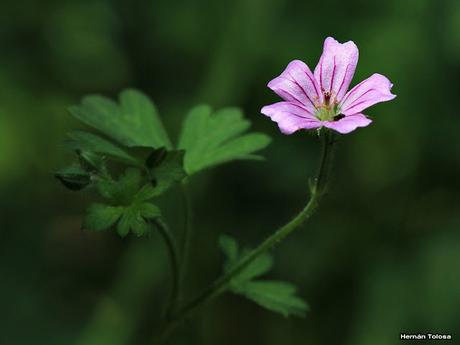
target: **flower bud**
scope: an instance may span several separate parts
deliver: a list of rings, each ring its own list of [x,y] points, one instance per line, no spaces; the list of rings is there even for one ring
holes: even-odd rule
[[[55,177],[67,188],[74,191],[77,191],[82,189],[89,185],[91,181],[90,174],[81,168],[76,166],[73,166],[62,169],[55,173]]]

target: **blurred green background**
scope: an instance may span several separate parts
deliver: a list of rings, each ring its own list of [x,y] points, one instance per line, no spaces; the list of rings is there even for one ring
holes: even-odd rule
[[[360,60],[353,84],[375,72],[389,76],[397,100],[371,108],[365,113],[374,117],[374,124],[344,137],[339,148],[329,193],[310,222],[277,248],[275,269],[269,278],[293,281],[312,308],[305,319],[281,317],[229,293],[203,308],[176,333],[170,344],[265,344],[358,345],[399,344],[399,333],[438,332],[460,337],[460,144],[459,137],[460,111],[456,102],[460,94],[460,2],[455,0],[317,1],[262,0],[138,1],[21,1],[1,1],[0,7],[0,344],[33,344],[116,345],[147,344],[169,287],[167,258],[160,239],[119,238],[111,232],[95,234],[80,230],[81,215],[89,200],[86,196],[66,191],[51,175],[71,159],[60,146],[67,130],[80,126],[67,112],[65,107],[78,102],[83,95],[96,92],[112,97],[127,86],[140,88],[154,99],[171,134],[176,137],[187,108],[203,101],[217,107],[234,105],[242,107],[256,129],[272,136],[274,141],[265,152],[266,162],[236,162],[201,174],[192,181],[196,230],[193,242],[188,297],[192,297],[220,273],[222,258],[216,244],[220,233],[229,233],[247,245],[254,245],[299,210],[307,198],[307,178],[315,171],[319,147],[316,137],[303,133],[284,137],[270,120],[259,114],[260,107],[278,99],[265,84],[280,73],[291,59],[299,58],[315,68],[325,37],[332,35],[340,41],[353,40],[360,49]],[[177,190],[161,200],[174,230],[179,231],[182,211]]]

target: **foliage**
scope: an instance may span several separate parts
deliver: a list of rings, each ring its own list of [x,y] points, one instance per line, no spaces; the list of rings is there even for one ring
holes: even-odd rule
[[[73,131],[68,134],[69,140],[65,144],[66,147],[71,150],[83,152],[92,152],[110,157],[112,159],[129,164],[136,165],[142,164],[138,160],[114,143],[95,134],[84,131]]]
[[[304,316],[308,308],[307,304],[300,298],[296,294],[296,287],[288,282],[255,279],[267,273],[273,267],[273,258],[268,254],[264,254],[259,256],[235,277],[231,281],[228,288],[234,293],[244,296],[267,309],[281,314],[286,317],[290,315]],[[237,265],[250,251],[246,249],[240,250],[237,241],[228,236],[224,235],[220,239],[220,246],[226,257],[224,269],[227,272]]]
[[[77,191],[82,189],[86,187],[90,182],[90,174],[79,166],[70,166],[60,170],[55,173],[55,177],[66,187],[71,190]]]
[[[150,195],[146,195],[145,190],[150,184],[149,182],[141,188],[141,184],[143,179],[139,169],[129,168],[117,181],[110,179],[101,179],[97,184],[98,193],[106,199],[107,204],[94,203],[88,209],[83,222],[83,228],[96,231],[106,230],[117,222],[117,231],[120,236],[126,236],[130,230],[135,234],[139,236],[146,234],[150,230],[149,220],[157,218],[161,216],[159,208],[150,202]]]
[[[95,128],[127,147],[133,147],[138,146],[156,148],[164,146],[171,149],[171,143],[154,104],[142,93],[136,90],[128,89],[121,92],[119,96],[119,104],[105,97],[97,95],[92,95],[84,97],[80,105],[70,107],[69,110],[73,116],[90,126]]]
[[[230,161],[240,159],[260,159],[261,157],[253,154],[254,152],[262,149],[270,143],[270,139],[267,135],[260,133],[254,133],[244,134],[250,126],[250,122],[244,118],[240,110],[236,108],[225,108],[214,113],[210,107],[206,105],[199,105],[191,110],[187,116],[184,122],[178,145],[178,149],[184,149],[186,152],[184,165],[188,174],[193,174],[206,168]]]
[[[78,155],[78,163],[57,172],[55,176],[68,188],[74,190],[95,190],[105,203],[94,203],[88,209],[83,221],[83,228],[99,232],[115,225],[119,235],[124,236],[131,231],[138,236],[148,233],[151,221],[161,216],[160,210],[151,200],[182,181],[186,177],[205,168],[236,159],[259,159],[252,153],[266,147],[271,140],[265,135],[258,133],[244,134],[250,126],[249,121],[244,119],[241,111],[235,108],[227,108],[213,114],[208,106],[198,106],[191,111],[185,120],[177,149],[173,148],[171,141],[154,105],[147,96],[136,90],[128,89],[120,93],[118,103],[102,96],[92,95],[84,97],[81,104],[70,107],[70,113],[82,122],[98,131],[100,133],[78,130],[70,132],[64,146]],[[112,177],[112,170],[119,171],[121,167],[124,172],[116,179]]]

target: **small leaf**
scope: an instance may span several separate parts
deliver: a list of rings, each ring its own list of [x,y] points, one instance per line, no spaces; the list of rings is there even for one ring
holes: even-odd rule
[[[251,133],[229,141],[214,150],[214,152],[208,154],[207,159],[209,165],[216,165],[237,159],[253,159],[260,160],[260,156],[251,155],[247,153],[258,151],[266,147],[272,141],[267,135],[260,133]]]
[[[307,309],[306,303],[295,294],[296,289],[292,284],[276,281],[254,280],[256,278],[261,276],[269,271],[273,265],[273,258],[268,254],[263,254],[259,256],[231,280],[227,288],[234,293],[245,296],[247,298],[272,311],[280,313],[285,316],[294,315],[303,316]],[[219,240],[219,244],[227,259],[224,265],[225,272],[229,271],[248,256],[251,251],[247,250],[239,251],[238,244],[234,239],[226,235],[222,235]]]
[[[88,209],[83,221],[83,228],[89,230],[96,231],[100,231],[105,230],[112,226],[118,219],[121,215],[124,210],[120,207],[116,207],[103,204],[98,204],[96,203],[91,205]]]
[[[184,151],[180,150],[174,150],[172,151],[167,151],[163,156],[160,162],[156,163],[150,171],[152,176],[153,189],[150,189],[151,193],[149,198],[159,195],[163,193],[173,185],[183,180],[187,175],[183,167]]]
[[[131,89],[120,92],[119,99],[119,104],[105,97],[94,95],[84,97],[81,104],[69,108],[70,113],[84,123],[99,130],[108,136],[116,140],[123,145],[130,147],[139,146],[156,148],[161,147],[171,148],[172,146],[170,141],[155,107],[148,97],[139,91]]]
[[[273,258],[268,254],[263,254],[259,256],[244,269],[233,281],[234,283],[238,284],[242,281],[247,281],[261,276],[269,272],[273,265]],[[244,260],[245,254],[243,254],[240,260]]]
[[[232,280],[232,284],[237,285],[241,283],[261,276],[269,271],[273,265],[273,258],[268,254],[263,254],[259,256],[235,277]],[[219,240],[220,247],[226,256],[225,270],[228,271],[245,258],[250,251],[246,249],[239,253],[238,244],[235,239],[227,235],[222,235]]]
[[[140,142],[144,142],[145,144],[139,146],[147,146],[155,148],[160,147],[172,148],[171,142],[155,107],[151,100],[144,94],[138,90],[128,89],[120,93],[120,103],[124,116],[132,116],[137,120],[133,126],[140,133],[145,133],[145,137],[140,140],[137,138]]]
[[[128,168],[118,181],[119,189],[131,199],[138,191],[142,180],[142,176],[139,169],[132,168]]]
[[[122,237],[123,237],[127,236],[130,230],[131,222],[132,215],[128,214],[129,213],[124,213],[121,218],[117,225],[117,233]]]
[[[91,172],[97,172],[106,171],[105,160],[102,156],[94,152],[88,151],[79,151],[78,154],[80,162],[81,165],[84,170]]]
[[[140,214],[141,214],[144,218],[151,219],[157,218],[161,216],[161,212],[159,208],[155,205],[150,203],[142,203],[139,207]]]
[[[241,135],[249,129],[250,122],[244,118],[240,110],[235,108],[225,108],[213,114],[211,108],[205,105],[201,105],[192,109],[187,116],[184,122],[181,134],[179,139],[178,148],[186,151],[184,162],[186,172],[190,175],[208,167],[224,163],[232,160],[241,159],[254,159],[252,153],[266,147],[270,142],[270,138],[264,134],[256,133]]]
[[[237,292],[252,300],[261,306],[269,310],[280,313],[286,317],[290,315],[303,316],[308,309],[308,305],[300,298],[296,294],[296,288],[291,284],[285,282],[275,281],[250,281],[239,286]]]
[[[128,168],[120,177],[117,181],[109,179],[103,179],[98,182],[97,187],[100,194],[105,198],[111,200],[114,204],[127,206],[132,204],[135,196],[138,192],[141,184],[142,178],[140,170],[135,168]]]
[[[113,143],[97,135],[88,132],[82,131],[71,131],[68,135],[71,140],[66,143],[67,147],[73,150],[84,151],[88,151],[103,154],[108,156],[113,159],[126,163],[138,166],[142,164],[138,160],[130,155],[122,149]]]
[[[142,187],[136,195],[135,197],[137,201],[147,201],[153,198],[156,194],[155,187],[151,184],[153,183],[148,183]]]
[[[102,179],[98,181],[96,185],[98,193],[104,198],[107,199],[114,199],[117,193],[118,189],[117,182],[111,179]]]
[[[131,228],[134,234],[138,236],[139,237],[144,235],[150,232],[151,228],[150,224],[149,224],[141,217],[136,217],[132,223],[131,224]]]
[[[81,168],[76,166],[72,166],[70,167],[64,168],[55,173],[55,177],[66,187],[71,190],[76,191],[80,190],[84,188],[91,183],[91,179],[90,174]]]
[[[137,236],[141,236],[145,234],[150,231],[150,226],[141,215],[140,210],[135,207],[130,207],[125,209],[117,227],[117,231],[120,236],[126,236],[130,230]]]
[[[219,239],[219,244],[221,249],[224,253],[227,259],[226,264],[226,270],[227,270],[235,264],[237,263],[239,254],[238,244],[236,240],[233,238],[227,235],[221,235]]]

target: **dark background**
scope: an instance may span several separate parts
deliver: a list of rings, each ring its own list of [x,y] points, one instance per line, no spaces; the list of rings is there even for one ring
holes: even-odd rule
[[[165,252],[159,237],[121,239],[111,232],[96,234],[80,230],[81,215],[91,199],[62,189],[51,173],[71,161],[60,145],[67,130],[80,126],[65,110],[86,94],[95,92],[114,97],[123,87],[137,87],[152,96],[169,131],[175,138],[187,109],[202,101],[217,107],[233,105],[242,107],[256,130],[272,135],[273,143],[264,152],[266,162],[235,162],[203,173],[192,180],[196,230],[193,242],[188,297],[193,296],[219,274],[222,260],[216,244],[220,233],[232,234],[246,245],[254,245],[298,211],[307,199],[307,179],[316,169],[319,146],[316,138],[303,132],[284,137],[274,124],[259,113],[260,107],[278,100],[265,84],[280,73],[291,59],[299,58],[314,68],[321,52],[324,38],[330,35],[342,42],[351,39],[360,47],[360,59],[353,84],[378,71],[393,81],[396,100],[366,110],[374,119],[372,126],[342,137],[329,192],[312,220],[275,250],[276,265],[269,278],[293,281],[312,308],[305,319],[283,318],[229,293],[200,310],[172,339],[170,344],[263,344],[358,345],[399,344],[399,333],[438,332],[460,337],[460,213],[459,188],[460,2],[455,0],[317,1],[258,0],[144,1],[1,1],[0,7],[0,344],[33,344],[116,345],[147,344],[169,286]],[[181,201],[176,190],[161,200],[175,231],[180,229]]]

